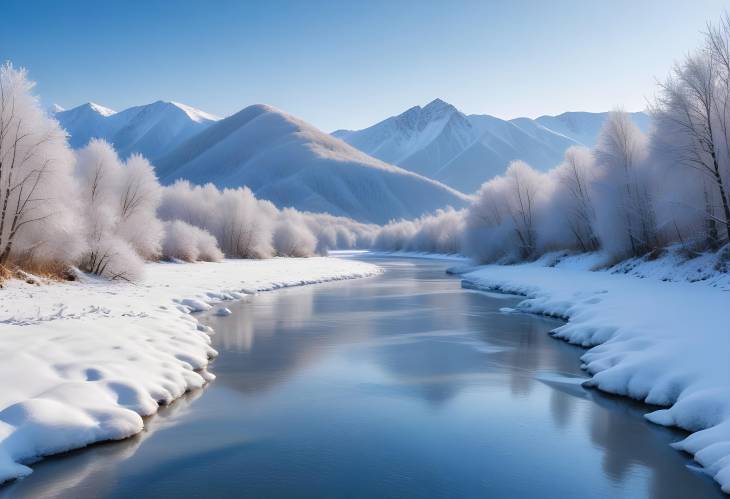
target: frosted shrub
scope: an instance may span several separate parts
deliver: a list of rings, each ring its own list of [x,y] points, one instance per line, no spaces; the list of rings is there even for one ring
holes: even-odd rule
[[[211,184],[196,187],[185,181],[179,181],[164,188],[158,214],[161,219],[167,221],[180,220],[207,231],[215,237],[220,247],[229,258],[265,258],[278,254],[309,256],[315,253],[324,254],[330,249],[369,248],[377,226],[359,223],[348,218],[316,213],[305,213],[292,209],[279,210],[270,202],[257,199],[248,188],[219,190]],[[292,236],[302,244],[301,248],[291,249],[289,245]],[[279,247],[274,240],[277,229],[280,234],[276,239],[281,243]],[[312,250],[310,236],[314,237],[315,244]],[[286,227],[287,224],[295,224],[298,228]]]
[[[117,232],[122,238],[129,242],[144,259],[150,260],[158,258],[161,250],[161,241],[163,234],[162,224],[157,217],[157,210],[161,197],[161,187],[154,172],[152,165],[140,155],[134,153],[126,162],[120,172],[118,189],[120,206],[119,221]]]
[[[463,211],[456,211],[451,208],[443,210],[437,210],[434,214],[422,216],[415,221],[415,232],[405,244],[403,248],[409,251],[448,254],[452,254],[461,252],[463,234],[465,219]]]
[[[248,187],[238,189],[225,189],[222,193],[219,207],[220,225],[217,235],[222,249],[227,256],[240,258],[266,258],[274,255],[274,250],[271,244],[273,220],[261,210],[257,200]]]
[[[504,175],[496,177],[482,185],[474,201],[467,211],[465,227],[464,250],[466,254],[482,262],[511,261],[534,257],[537,252],[537,240],[538,214],[546,205],[547,190],[544,185],[550,181],[545,175],[538,172],[522,161],[512,162]]]
[[[273,244],[278,256],[305,257],[314,255],[316,250],[318,241],[304,222],[304,217],[293,209],[286,209],[282,211],[280,219],[276,226],[273,236]]]
[[[176,259],[191,262],[200,260],[207,261],[218,261],[222,259],[223,255],[217,245],[217,241],[211,234],[204,230],[179,220],[164,223],[164,236],[162,246],[162,256],[167,259]]]
[[[586,251],[593,251],[599,248],[599,242],[594,230],[596,219],[594,200],[594,192],[597,173],[593,155],[589,148],[574,146],[566,151],[564,161],[555,168],[549,171],[546,176],[547,181],[542,187],[545,191],[545,205],[541,214],[541,222],[538,228],[538,246],[541,252],[559,249]]]
[[[160,256],[163,227],[155,214],[160,201],[161,189],[151,165],[139,155],[132,155],[126,163],[120,161],[112,146],[103,140],[95,139],[76,153],[76,177],[81,193],[87,251],[80,263],[82,270],[115,279],[129,280],[140,277],[142,270],[139,261],[156,259]],[[134,267],[124,271],[121,261],[127,262]],[[131,250],[139,257],[135,259],[128,254]]]
[[[405,251],[410,244],[410,242],[415,235],[418,229],[417,223],[413,221],[401,220],[402,221],[392,222],[382,228],[378,233],[373,242],[374,248],[386,251]]]
[[[144,271],[144,261],[135,250],[130,243],[119,237],[108,233],[106,237],[90,242],[88,255],[84,260],[82,270],[113,280],[136,281],[142,278]]]

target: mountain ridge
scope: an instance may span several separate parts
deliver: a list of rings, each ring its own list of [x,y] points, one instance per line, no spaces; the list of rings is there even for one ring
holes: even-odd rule
[[[169,151],[180,143],[219,119],[211,114],[181,103],[159,100],[152,103],[133,107],[117,112],[96,103],[88,102],[68,110],[55,111],[54,116],[69,133],[69,143],[74,148],[81,148],[93,138],[102,138],[112,143],[123,158],[133,153],[140,153],[153,160]]]
[[[459,209],[469,202],[468,196],[441,183],[376,159],[317,129],[309,123],[271,106],[259,104],[250,106],[216,123],[186,141],[157,161],[158,175],[164,183],[171,183],[178,179],[185,179],[198,184],[210,182],[220,188],[247,186],[260,198],[269,200],[280,207],[291,206],[304,211],[315,211],[348,216],[360,221],[383,223],[399,218],[413,218],[449,205]]]
[[[398,115],[392,116],[361,130],[336,130],[333,135],[369,154],[442,182],[464,192],[473,192],[485,181],[503,172],[510,161],[520,159],[543,171],[560,163],[565,150],[572,145],[593,146],[607,113],[569,112],[554,116],[545,115],[534,119],[522,117],[507,120],[484,114],[465,114],[452,105],[440,99],[435,99],[425,106],[414,106]],[[641,129],[648,130],[649,118],[644,112],[630,113]],[[426,113],[427,109],[438,109],[439,113]]]

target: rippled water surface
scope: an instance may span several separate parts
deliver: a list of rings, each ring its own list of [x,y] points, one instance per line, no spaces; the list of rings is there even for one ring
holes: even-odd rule
[[[219,377],[204,389],[191,393],[148,420],[148,431],[127,441],[99,445],[41,462],[30,477],[0,489],[0,497],[122,498],[215,497],[441,498],[445,497],[540,498],[683,498],[724,497],[710,479],[694,469],[690,460],[667,445],[683,435],[645,422],[646,407],[581,388],[580,349],[551,338],[546,332],[560,323],[547,318],[498,312],[500,308],[513,306],[519,299],[461,289],[458,279],[443,272],[449,264],[423,260],[372,259],[388,270],[382,276],[264,293],[232,306],[232,317],[203,317],[217,332],[213,340],[220,353],[211,370]]]

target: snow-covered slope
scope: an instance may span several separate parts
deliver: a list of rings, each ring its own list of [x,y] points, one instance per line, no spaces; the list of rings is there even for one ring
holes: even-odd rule
[[[158,101],[147,105],[136,106],[117,113],[101,106],[91,103],[85,104],[67,111],[56,112],[55,116],[70,135],[70,143],[73,148],[83,147],[92,137],[103,138],[114,144],[120,155],[124,157],[136,152],[154,160],[161,155],[166,153],[192,136],[203,130],[219,118],[186,105],[174,102]]]
[[[270,106],[254,105],[216,123],[192,138],[156,162],[159,177],[168,184],[181,177],[195,183],[211,182],[220,187],[248,186],[258,197],[269,200],[282,207],[291,206],[303,210],[343,215],[367,222],[384,223],[394,218],[412,218],[448,205],[461,208],[466,202],[467,196],[442,184],[375,159],[299,119]]]
[[[69,133],[69,143],[74,148],[83,147],[93,137],[106,138],[110,135],[111,129],[107,120],[108,117],[114,115],[115,111],[91,102],[89,102],[68,110],[55,111],[54,115],[65,130]]]
[[[573,144],[593,145],[607,113],[567,113],[557,116],[544,116],[534,120],[527,118],[504,120],[488,115],[465,115],[447,102],[437,99],[422,108],[417,106],[365,129],[357,131],[339,130],[332,134],[370,155],[433,178],[464,192],[473,192],[485,181],[503,172],[510,161],[520,158],[539,169],[545,170],[559,163],[565,150]],[[643,130],[648,128],[648,115],[634,112],[632,116]]]
[[[568,112],[555,116],[542,116],[534,120],[534,122],[556,133],[561,134],[577,142],[590,147],[595,145],[598,135],[608,113],[572,112]],[[647,132],[650,126],[650,119],[649,115],[643,112],[630,113],[631,118],[642,131]]]
[[[358,149],[389,163],[396,164],[415,172],[432,177],[444,165],[478,139],[478,130],[455,107],[437,98],[423,108],[416,106],[397,116],[392,117],[361,131],[338,130],[332,134],[342,139]]]

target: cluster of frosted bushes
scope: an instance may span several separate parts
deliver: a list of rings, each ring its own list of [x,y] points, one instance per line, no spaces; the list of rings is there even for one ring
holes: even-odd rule
[[[610,113],[594,148],[576,147],[568,149],[562,163],[550,171],[539,172],[520,160],[510,164],[505,173],[483,184],[470,207],[461,212],[444,211],[412,221],[394,222],[382,228],[375,240],[375,246],[382,249],[438,252],[443,253],[460,252],[482,262],[512,262],[535,258],[546,252],[556,250],[590,251],[601,249],[615,260],[647,254],[669,245],[681,246],[688,254],[720,248],[730,240],[730,40],[730,20],[725,17],[718,27],[709,26],[705,45],[677,65],[661,88],[651,111],[653,127],[647,135],[643,134],[623,111]]]
[[[325,253],[331,249],[346,249],[368,246],[377,228],[342,217],[301,212],[290,208],[280,210],[268,201],[257,199],[247,187],[220,190],[211,184],[193,185],[184,180],[179,180],[172,185],[164,188],[157,214],[164,221],[179,221],[212,235],[225,255],[232,258],[266,258],[274,256],[289,256],[302,257]]]
[[[381,228],[374,239],[373,246],[378,249],[388,251],[409,251],[448,254],[460,253],[462,249],[461,240],[465,222],[464,211],[456,211],[451,208],[447,208],[430,215],[425,215],[415,220],[403,220],[391,223]]]
[[[265,258],[275,256],[303,257],[326,253],[329,249],[371,245],[376,228],[344,218],[300,212],[293,209],[278,210],[271,202],[258,200],[248,188],[218,190],[214,185],[194,186],[182,181],[167,187],[160,186],[151,163],[136,153],[125,160],[120,159],[112,146],[103,140],[92,139],[84,148],[74,152],[69,149],[65,132],[41,108],[25,72],[7,63],[0,68],[0,271],[16,267],[53,273],[75,265],[84,271],[108,278],[132,281],[140,278],[145,261],[168,259],[187,261],[215,261],[224,258]]]

